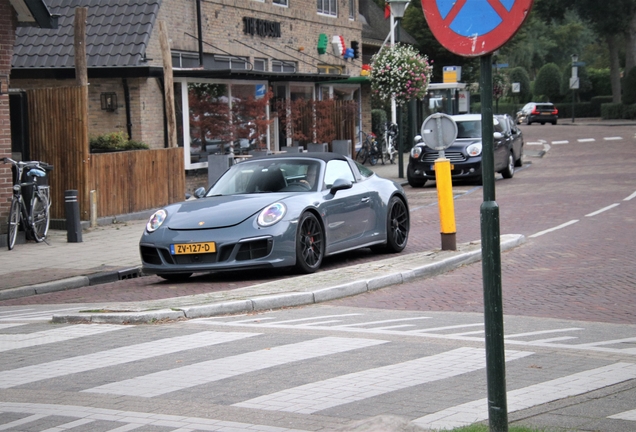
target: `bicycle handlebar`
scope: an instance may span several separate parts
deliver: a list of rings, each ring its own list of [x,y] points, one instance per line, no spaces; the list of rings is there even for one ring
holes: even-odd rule
[[[45,171],[49,171],[53,170],[53,165],[48,164],[44,162],[38,161],[16,161],[9,157],[5,157],[2,159],[5,164],[9,163],[19,168],[23,168],[28,167],[33,168],[37,168],[41,169]]]

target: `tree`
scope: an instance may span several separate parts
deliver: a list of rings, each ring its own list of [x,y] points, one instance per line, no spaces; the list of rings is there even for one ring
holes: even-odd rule
[[[621,96],[620,68],[619,53],[620,42],[624,40],[636,43],[630,34],[631,24],[635,26],[636,2],[632,0],[613,0],[609,2],[599,2],[595,0],[578,0],[574,2],[567,0],[537,0],[535,4],[535,10],[546,20],[563,19],[567,10],[575,10],[581,18],[588,22],[594,31],[603,38],[608,48],[610,60],[610,73],[613,101],[620,104]],[[632,53],[635,48],[631,46]]]
[[[561,72],[558,66],[554,63],[548,63],[539,70],[534,86],[534,91],[535,97],[540,96],[548,101],[558,101],[561,93]]]

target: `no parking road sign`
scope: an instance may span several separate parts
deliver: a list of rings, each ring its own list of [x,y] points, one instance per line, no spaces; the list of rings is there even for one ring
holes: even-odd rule
[[[421,0],[425,17],[436,39],[446,48],[455,54],[467,57],[475,57],[491,53],[506,43],[515,34],[529,14],[533,0]]]

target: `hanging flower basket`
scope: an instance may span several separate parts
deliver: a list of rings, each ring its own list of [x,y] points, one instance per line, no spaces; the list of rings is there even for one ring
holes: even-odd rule
[[[384,102],[389,102],[394,95],[397,104],[401,105],[412,99],[423,99],[426,95],[432,72],[432,67],[429,63],[427,56],[419,54],[414,48],[409,45],[396,44],[392,47],[385,47],[378,53],[373,56],[371,62],[371,72],[370,77],[373,95]]]

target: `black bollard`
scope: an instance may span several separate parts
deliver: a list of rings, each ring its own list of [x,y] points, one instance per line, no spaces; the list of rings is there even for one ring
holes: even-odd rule
[[[67,242],[82,242],[82,229],[80,221],[80,214],[78,198],[78,190],[67,190],[65,193],[65,210],[67,234]]]

